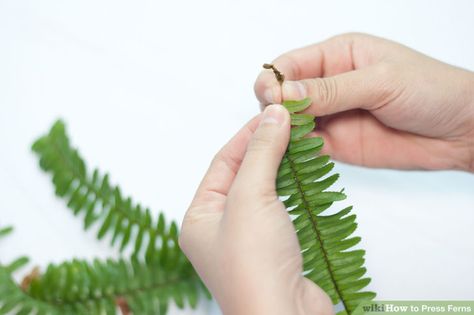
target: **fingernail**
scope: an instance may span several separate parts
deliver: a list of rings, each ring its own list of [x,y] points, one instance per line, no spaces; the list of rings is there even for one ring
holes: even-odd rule
[[[273,105],[268,105],[264,110],[262,119],[259,125],[268,124],[282,125],[285,117],[285,114],[284,109],[282,105],[275,104]]]
[[[293,99],[298,100],[303,99],[307,96],[307,92],[305,87],[304,84],[298,81],[285,81],[283,84],[283,89],[284,97],[287,99]]]
[[[266,88],[266,90],[264,92],[264,98],[267,103],[267,104],[271,104],[274,103],[273,92],[272,88],[268,87],[270,88]]]

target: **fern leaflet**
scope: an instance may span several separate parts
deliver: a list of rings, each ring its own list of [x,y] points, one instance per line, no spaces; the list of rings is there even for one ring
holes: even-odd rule
[[[0,228],[0,238],[4,237],[4,236],[8,235],[13,231],[13,227],[11,226],[8,226]]]

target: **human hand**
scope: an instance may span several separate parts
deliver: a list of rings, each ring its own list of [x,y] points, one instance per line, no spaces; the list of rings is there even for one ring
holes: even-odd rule
[[[312,98],[313,103],[306,111],[319,117],[315,134],[323,137],[325,141],[323,152],[341,161],[371,167],[439,169],[457,169],[474,171],[474,73],[442,63],[394,42],[363,34],[344,34],[323,42],[289,52],[277,58],[273,63],[286,77],[283,87],[283,99],[301,99],[307,96]],[[281,102],[282,92],[271,71],[264,70],[256,80],[255,91],[258,99],[264,104]]]
[[[302,276],[302,254],[293,225],[282,202],[277,197],[275,185],[278,168],[289,141],[290,121],[288,112],[280,105],[267,106],[264,113],[251,120],[214,158],[208,171],[201,183],[183,221],[179,242],[182,249],[226,315],[299,314],[333,314],[333,309],[329,297],[316,285]]]

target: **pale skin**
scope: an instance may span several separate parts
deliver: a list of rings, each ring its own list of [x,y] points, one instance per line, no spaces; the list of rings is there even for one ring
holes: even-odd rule
[[[371,167],[438,170],[446,168],[474,172],[474,73],[442,63],[394,42],[363,34],[344,34],[317,44],[291,51],[275,59],[272,63],[287,77],[283,87],[276,81],[271,71],[264,69],[255,82],[256,96],[265,108],[264,112],[250,121],[217,154],[200,185],[183,221],[180,245],[215,298],[225,315],[280,314],[333,314],[333,308],[328,296],[317,286],[302,276],[302,258],[293,226],[285,208],[276,195],[275,182],[278,167],[289,140],[289,115],[281,105],[266,105],[280,103],[284,99],[312,98],[312,104],[306,111],[317,116],[318,128],[313,132],[325,139],[324,152],[341,161]]]

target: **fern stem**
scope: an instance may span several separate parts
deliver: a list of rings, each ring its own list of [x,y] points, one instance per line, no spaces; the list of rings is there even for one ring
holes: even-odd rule
[[[352,315],[349,309],[344,300],[340,290],[338,286],[338,282],[336,281],[332,267],[328,258],[328,254],[326,250],[317,225],[317,221],[314,216],[311,212],[309,203],[306,197],[304,189],[302,188],[302,184],[297,176],[297,172],[295,168],[295,163],[292,159],[288,153],[287,157],[293,177],[297,186],[297,188],[302,197],[302,201],[304,205],[305,210],[311,223],[313,231],[314,231],[318,242],[320,244],[321,248],[331,279],[334,284],[334,288],[348,315]]]

